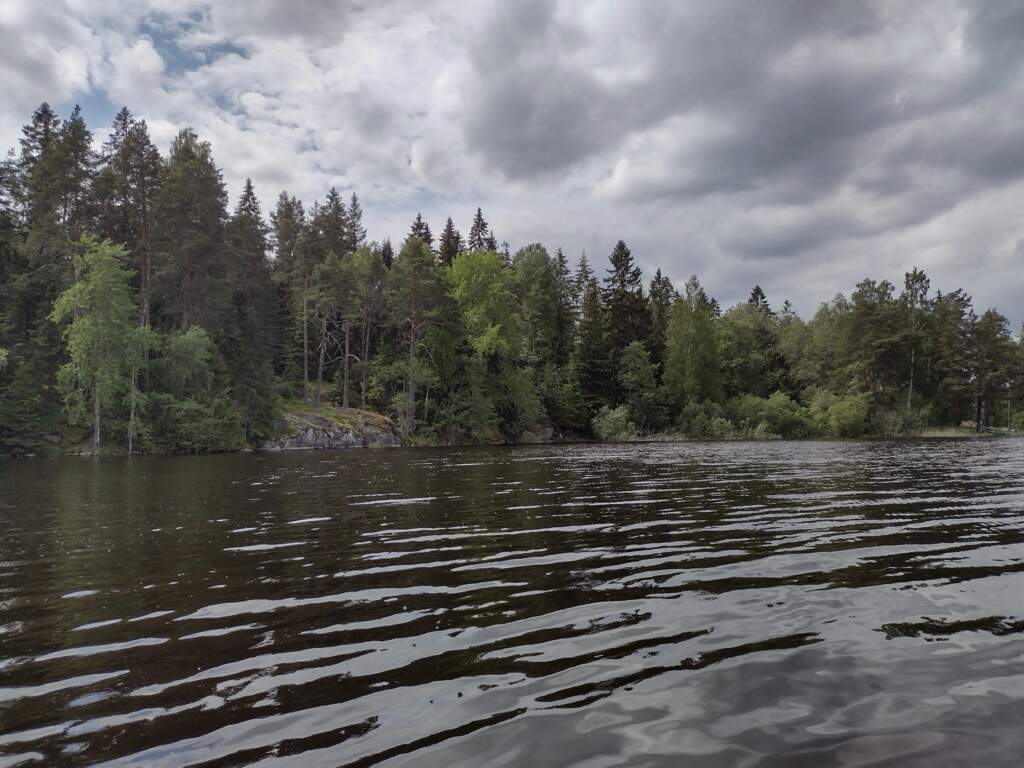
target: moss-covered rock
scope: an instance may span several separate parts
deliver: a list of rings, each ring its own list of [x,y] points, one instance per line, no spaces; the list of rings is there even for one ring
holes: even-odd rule
[[[275,426],[275,434],[260,446],[265,450],[329,449],[363,447],[389,447],[402,445],[391,420],[375,413],[358,409],[345,409],[322,403],[319,408],[306,403],[292,401],[282,404],[282,415]]]

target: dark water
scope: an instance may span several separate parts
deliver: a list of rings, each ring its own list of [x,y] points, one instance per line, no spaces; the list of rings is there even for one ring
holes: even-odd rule
[[[106,460],[73,459],[0,463],[0,764],[146,766],[552,766],[1020,766],[1024,744],[1024,440],[971,442],[706,444],[318,453]]]

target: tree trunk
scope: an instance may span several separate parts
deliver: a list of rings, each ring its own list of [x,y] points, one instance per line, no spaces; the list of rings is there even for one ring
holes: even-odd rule
[[[414,323],[410,320],[410,340],[408,364],[407,379],[407,393],[405,436],[411,435],[415,421],[415,386],[413,378],[413,372],[415,360],[416,340],[416,335],[417,329]]]
[[[346,319],[345,324],[345,347],[343,369],[343,381],[342,408],[349,408],[349,392],[350,370],[350,323]]]
[[[914,375],[916,355],[916,345],[913,345],[912,348],[910,370],[910,375],[907,399],[907,413],[910,413],[912,405],[912,397],[914,381]]]
[[[94,386],[94,408],[93,441],[94,453],[98,455],[100,447],[100,420],[101,416],[100,405],[100,399],[98,386]]]
[[[371,335],[369,322],[365,322],[363,330],[363,338],[361,362],[362,366],[361,371],[361,407],[365,409],[367,406],[368,382],[368,371],[370,347],[370,337]]]
[[[308,364],[309,360],[308,337],[308,275],[304,277],[303,298],[302,313],[303,335],[303,364],[304,382],[303,401],[309,403],[309,368]]]
[[[131,375],[130,408],[128,434],[128,455],[133,455],[133,445],[135,425],[136,389],[137,368],[133,368]]]
[[[326,320],[321,335],[319,357],[315,395],[315,402],[317,409],[320,404],[322,380],[325,361],[326,343]]]

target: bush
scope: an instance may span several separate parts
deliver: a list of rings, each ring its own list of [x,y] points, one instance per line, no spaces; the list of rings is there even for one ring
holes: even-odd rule
[[[744,434],[759,438],[770,437],[797,438],[811,437],[818,432],[809,409],[793,400],[783,392],[776,392],[766,399],[751,395],[746,395],[734,401],[730,406],[735,414],[735,421]]]
[[[680,431],[687,436],[693,438],[713,438],[732,437],[735,432],[733,426],[725,416],[722,407],[713,401],[698,402],[691,400],[681,411],[678,422]]]
[[[605,405],[592,420],[592,427],[595,434],[599,439],[607,441],[632,439],[638,436],[637,428],[629,418],[629,408],[625,405],[621,405],[613,409]]]
[[[868,395],[848,395],[840,397],[828,392],[819,392],[813,399],[811,405],[811,414],[819,429],[833,436],[850,438],[862,436],[867,429],[870,411]]]

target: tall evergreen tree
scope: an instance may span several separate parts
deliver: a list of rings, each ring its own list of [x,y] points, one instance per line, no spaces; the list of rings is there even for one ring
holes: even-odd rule
[[[433,236],[429,226],[418,212],[412,224],[406,242],[411,238],[417,239],[424,243],[431,252],[433,249]]]
[[[297,362],[301,368],[301,346],[298,342],[303,336],[301,305],[304,273],[299,262],[299,245],[306,225],[305,214],[301,201],[285,192],[281,192],[277,200],[275,209],[271,214],[271,229],[274,258],[272,269],[272,277],[277,289],[277,298],[279,323],[277,335],[280,341],[279,357],[276,363],[276,369],[294,379],[298,376]]]
[[[381,247],[381,259],[384,266],[387,270],[391,270],[394,259],[394,251],[390,239],[385,239]]]
[[[643,294],[641,270],[635,263],[628,247],[620,239],[611,253],[602,296],[608,320],[609,339],[615,364],[617,365],[618,357],[629,344],[635,341],[643,341],[648,338],[650,326],[649,310]]]
[[[766,296],[763,290],[759,285],[755,285],[751,292],[747,302],[751,306],[762,313],[769,314],[774,314],[770,307]]]
[[[484,218],[480,207],[478,207],[471,226],[467,242],[468,250],[473,251],[489,250],[493,252],[497,250],[493,236],[490,232],[488,224]]]
[[[162,161],[156,147],[152,144],[145,121],[136,121],[125,107],[115,117],[110,134],[102,149],[103,167],[97,179],[94,196],[97,213],[97,227],[102,235],[116,242],[124,244],[131,260],[131,265],[138,276],[142,323],[148,326],[150,319],[150,290],[152,278],[152,238],[154,202],[160,186],[162,171]]]
[[[556,302],[556,324],[554,350],[554,363],[559,366],[564,366],[568,363],[572,350],[575,327],[575,309],[573,295],[572,277],[564,251],[560,247],[556,253],[554,268],[554,275]]]
[[[353,192],[350,199],[347,215],[347,253],[354,254],[356,250],[365,244],[367,234],[362,222],[363,213],[362,208],[357,195]]]
[[[442,266],[450,267],[456,257],[462,249],[462,242],[460,233],[455,228],[451,217],[448,218],[439,240],[438,253],[439,261]]]
[[[349,212],[336,188],[331,187],[323,205],[319,207],[315,222],[326,255],[336,255],[340,257],[350,255],[354,250],[349,248],[353,239],[350,231]]]
[[[422,376],[418,357],[420,337],[425,328],[435,320],[437,310],[445,296],[444,282],[426,242],[418,236],[410,236],[406,241],[388,276],[388,311],[393,325],[405,335],[408,350],[403,373],[404,390],[399,411],[403,435],[411,435],[416,426],[416,394]]]
[[[577,340],[570,366],[570,376],[579,394],[582,411],[578,416],[580,424],[587,425],[602,405],[608,404],[612,395],[612,384],[610,373],[613,369],[612,351],[608,337],[608,325],[604,307],[600,298],[600,290],[595,279],[591,278],[582,288],[582,306],[577,327]]]
[[[220,170],[215,166],[209,142],[201,141],[192,129],[183,129],[172,142],[161,187],[154,204],[154,300],[164,328],[176,327],[186,332],[193,323],[215,332],[219,330],[220,311],[223,306],[227,265],[224,255],[224,227],[226,220],[227,195]]]
[[[650,321],[650,333],[647,343],[652,363],[657,367],[663,366],[667,339],[667,331],[671,307],[678,295],[670,279],[658,269],[652,279],[649,287]]]
[[[268,230],[250,178],[246,180],[243,191],[227,227],[227,244],[230,261],[227,279],[230,290],[230,310],[224,326],[222,346],[231,381],[233,398],[241,415],[246,438],[252,443],[268,436],[273,418],[273,364],[277,342],[276,295],[271,277],[271,267],[268,257]]]

